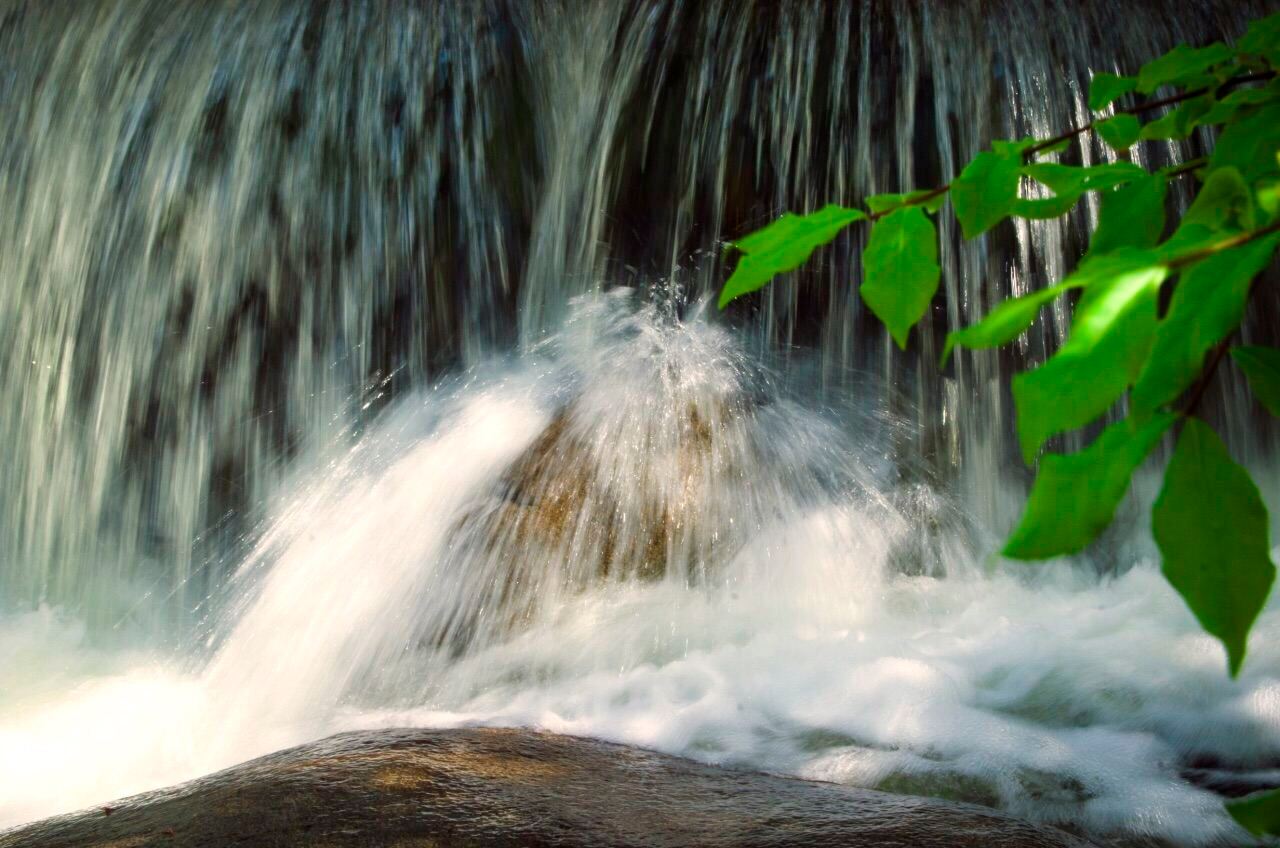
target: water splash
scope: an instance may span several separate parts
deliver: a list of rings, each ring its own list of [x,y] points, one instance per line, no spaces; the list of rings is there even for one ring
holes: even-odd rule
[[[935,549],[948,574],[934,577],[903,565],[920,523],[894,506],[888,429],[872,415],[856,436],[793,401],[812,389],[782,385],[725,331],[697,317],[680,322],[617,292],[580,302],[563,331],[530,356],[481,368],[387,411],[376,428],[299,482],[241,575],[234,604],[212,625],[208,654],[177,659],[136,651],[86,651],[83,629],[46,611],[4,621],[0,636],[8,670],[70,666],[60,679],[2,681],[19,697],[0,702],[0,822],[12,823],[191,777],[340,729],[405,725],[521,724],[639,744],[715,762],[983,803],[1125,844],[1213,845],[1240,838],[1207,785],[1265,784],[1280,753],[1280,603],[1269,606],[1255,633],[1245,676],[1226,679],[1220,646],[1203,632],[1148,559],[1107,581],[1065,563],[1036,568],[978,562],[964,527],[940,520]]]

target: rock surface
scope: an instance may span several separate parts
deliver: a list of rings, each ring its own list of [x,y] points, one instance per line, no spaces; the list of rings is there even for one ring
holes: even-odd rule
[[[176,787],[139,795],[105,806],[28,825],[0,834],[0,848],[195,846],[390,846],[401,848],[442,848],[488,846],[856,846],[860,848],[937,848],[959,846],[990,848],[1085,848],[1081,840],[983,808],[714,767],[626,746],[520,730],[469,729],[461,730],[391,730],[348,733],[273,754]]]

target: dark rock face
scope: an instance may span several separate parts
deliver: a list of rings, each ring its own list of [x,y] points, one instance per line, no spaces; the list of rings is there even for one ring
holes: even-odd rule
[[[142,846],[382,846],[437,848],[488,846],[796,846],[1032,848],[1088,848],[1081,840],[982,808],[720,768],[619,745],[521,730],[470,729],[444,731],[398,730],[349,733],[273,754],[180,786],[135,796],[106,806],[47,820],[0,834],[0,848],[138,848]]]

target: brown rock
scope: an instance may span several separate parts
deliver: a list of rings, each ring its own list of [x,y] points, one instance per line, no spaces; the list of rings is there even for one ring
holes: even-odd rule
[[[607,848],[611,846],[737,846],[744,848],[787,846],[856,846],[860,848],[1087,848],[1086,842],[980,807],[720,768],[625,746],[521,730],[471,729],[442,731],[395,730],[348,733],[258,759],[183,785],[114,802],[109,817],[98,807],[0,833],[0,848],[107,848],[111,846],[429,846],[436,848],[494,846]]]

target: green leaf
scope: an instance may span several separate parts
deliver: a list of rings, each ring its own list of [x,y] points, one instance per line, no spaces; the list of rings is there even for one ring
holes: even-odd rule
[[[1252,280],[1267,265],[1280,237],[1276,236],[1213,255],[1184,271],[1165,316],[1158,325],[1150,356],[1131,393],[1131,401],[1135,410],[1150,411],[1173,401],[1194,382],[1201,372],[1207,352],[1233,332],[1243,318]]]
[[[999,155],[1004,156],[1021,155],[1040,142],[1033,136],[1029,136],[1022,139],[1013,141],[1005,140],[994,140],[992,143],[992,150]]]
[[[1139,166],[1126,162],[1109,163],[1085,168],[1045,162],[1038,162],[1024,166],[1021,170],[1022,174],[1037,180],[1054,191],[1054,196],[1046,198],[1015,198],[1008,210],[1010,214],[1032,219],[1046,219],[1058,217],[1071,210],[1085,191],[1102,190],[1146,177],[1148,173]]]
[[[954,347],[958,345],[972,349],[986,349],[1000,346],[1017,338],[1035,319],[1041,308],[1072,288],[1077,288],[1084,284],[1075,275],[1056,285],[1019,297],[1002,301],[982,320],[968,327],[949,333],[946,339],[941,363],[945,365]]]
[[[1093,75],[1090,83],[1088,97],[1088,109],[1095,111],[1103,109],[1117,98],[1136,89],[1138,85],[1138,79],[1133,77],[1119,76],[1111,73],[1101,72]]]
[[[1073,140],[1072,138],[1065,138],[1039,150],[1036,154],[1041,156],[1063,152],[1069,148]]]
[[[1115,263],[1108,278],[1089,286],[1076,308],[1070,336],[1058,352],[1038,368],[1015,376],[1012,387],[1017,413],[1017,429],[1025,460],[1030,464],[1046,440],[1055,434],[1085,425],[1107,410],[1137,376],[1144,362],[1154,336],[1158,290],[1169,271],[1164,265],[1151,265],[1148,257],[1139,254],[1131,258],[1103,257]]]
[[[1280,351],[1273,348],[1253,346],[1234,347],[1230,352],[1235,362],[1246,374],[1250,387],[1261,403],[1274,415],[1280,416]]]
[[[897,209],[874,224],[867,246],[862,255],[864,278],[860,291],[863,300],[887,327],[900,348],[905,349],[911,327],[924,315],[937,290],[940,272],[937,262],[936,230],[922,208],[915,206]]]
[[[1140,138],[1146,140],[1179,140],[1187,138],[1196,126],[1199,119],[1212,110],[1213,105],[1212,96],[1206,95],[1185,102],[1158,119],[1143,126],[1140,132]]]
[[[1228,94],[1216,103],[1209,110],[1194,121],[1194,126],[1217,125],[1232,121],[1246,107],[1266,104],[1280,98],[1280,79],[1275,79],[1265,87],[1241,88]]]
[[[1116,509],[1128,489],[1131,476],[1177,417],[1171,414],[1163,414],[1137,427],[1127,420],[1111,425],[1085,450],[1069,455],[1050,454],[1043,458],[1023,516],[1003,550],[1003,556],[1019,559],[1042,559],[1075,553],[1085,548],[1111,523]]]
[[[1058,163],[1036,162],[1023,167],[1021,173],[1046,185],[1058,195],[1078,195],[1086,191],[1103,190],[1127,183],[1147,175],[1147,170],[1130,162],[1118,162],[1086,167],[1067,166]]]
[[[1199,223],[1187,223],[1184,219],[1169,239],[1158,245],[1152,252],[1161,262],[1170,262],[1195,250],[1209,247],[1223,239],[1223,233]]]
[[[786,213],[773,223],[734,242],[729,245],[744,254],[721,291],[719,305],[722,309],[735,298],[763,287],[777,274],[794,269],[806,261],[814,249],[831,241],[848,224],[867,217],[863,211],[831,204],[805,216]]]
[[[1251,794],[1242,798],[1227,801],[1225,806],[1229,814],[1243,827],[1256,836],[1280,834],[1280,788]]]
[[[1250,184],[1259,178],[1280,172],[1276,152],[1280,145],[1280,103],[1266,106],[1255,113],[1228,126],[1222,131],[1210,160],[1212,168],[1236,167],[1245,181]]]
[[[1280,12],[1262,19],[1251,22],[1248,26],[1245,36],[1240,39],[1237,46],[1238,51],[1245,54],[1263,55],[1272,52],[1280,42]]]
[[[1248,631],[1264,605],[1276,574],[1270,555],[1268,514],[1259,492],[1245,469],[1233,462],[1221,440],[1208,425],[1195,418],[1187,420],[1165,474],[1164,485],[1152,509],[1152,532],[1163,558],[1162,571],[1171,585],[1180,593],[1205,630],[1224,642],[1231,676],[1237,676],[1245,656]]]
[[[1102,193],[1098,224],[1093,234],[1087,256],[1097,256],[1124,247],[1148,248],[1154,246],[1159,240],[1165,225],[1165,198],[1167,190],[1167,179],[1161,174],[1145,174],[1130,184]]]
[[[1150,94],[1162,85],[1178,83],[1200,74],[1220,63],[1230,60],[1233,56],[1231,49],[1221,42],[1216,42],[1208,46],[1200,48],[1192,48],[1185,45],[1178,46],[1163,56],[1148,63],[1141,68],[1138,77],[1137,89],[1139,93]]]
[[[1280,179],[1266,179],[1258,186],[1256,194],[1257,207],[1262,210],[1269,219],[1275,217],[1280,211]]]
[[[1238,169],[1230,166],[1215,169],[1210,172],[1192,204],[1183,217],[1181,225],[1199,224],[1216,232],[1231,229],[1252,229],[1255,220],[1252,196]]]
[[[942,362],[944,366],[952,349],[958,345],[972,349],[986,349],[1000,346],[1013,340],[1034,322],[1041,308],[1069,290],[1107,281],[1118,275],[1150,264],[1146,258],[1135,255],[1121,254],[1113,256],[1101,256],[1084,260],[1074,272],[1058,284],[1020,297],[1002,301],[982,320],[971,326],[949,333],[945,344]]]
[[[1117,152],[1127,150],[1137,141],[1141,130],[1141,124],[1136,116],[1129,114],[1121,114],[1095,125],[1095,130],[1106,143]]]
[[[1002,147],[1002,152],[984,152],[975,157],[952,183],[950,192],[953,208],[966,239],[975,238],[990,229],[1010,214],[1016,200],[1022,160],[1021,151]]]
[[[1070,211],[1080,199],[1078,195],[1056,195],[1051,197],[1030,199],[1020,197],[1015,200],[1010,210],[1011,214],[1030,219],[1042,220],[1060,217]]]
[[[884,213],[905,205],[919,205],[931,213],[936,213],[945,204],[947,197],[947,192],[934,190],[920,190],[902,194],[882,194],[870,196],[865,199],[866,207],[873,213]]]

